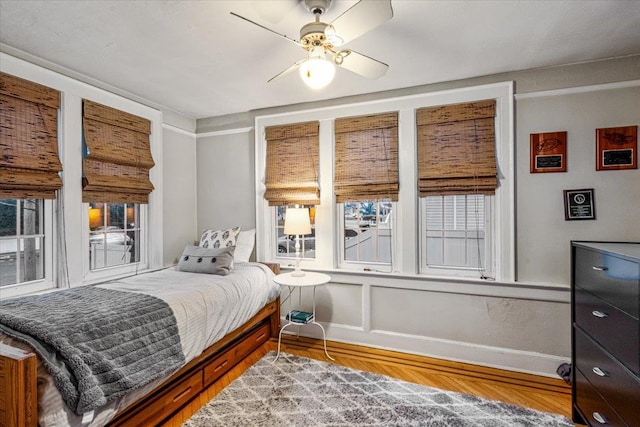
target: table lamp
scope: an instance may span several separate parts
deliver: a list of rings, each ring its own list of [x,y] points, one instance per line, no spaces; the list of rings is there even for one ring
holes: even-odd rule
[[[311,234],[311,227],[309,213],[309,208],[287,208],[285,212],[284,231],[285,235],[295,235],[296,237],[295,243],[296,259],[295,268],[291,275],[295,277],[300,277],[306,274],[300,268],[300,235]]]

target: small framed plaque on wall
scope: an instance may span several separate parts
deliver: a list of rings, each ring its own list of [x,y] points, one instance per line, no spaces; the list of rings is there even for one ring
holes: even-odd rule
[[[564,202],[565,220],[592,220],[596,219],[595,210],[594,189],[579,189],[577,190],[563,190]]]
[[[558,132],[553,132],[530,134],[530,173],[566,172],[567,140],[567,131],[560,131]]]
[[[596,171],[607,170],[637,169],[637,126],[624,126],[626,127],[604,128],[596,129]]]

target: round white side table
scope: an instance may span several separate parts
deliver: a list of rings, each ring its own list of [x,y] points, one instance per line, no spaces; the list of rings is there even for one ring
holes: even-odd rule
[[[302,326],[308,324],[316,325],[322,330],[324,349],[326,356],[331,360],[336,360],[327,353],[326,336],[325,330],[321,324],[316,321],[316,305],[315,301],[316,291],[316,287],[328,283],[331,279],[330,275],[314,272],[305,272],[305,276],[294,276],[290,273],[285,273],[275,276],[273,280],[278,284],[289,287],[289,294],[286,299],[289,299],[288,321],[281,328],[279,334],[277,355],[273,362],[274,363],[278,360],[280,353],[282,332],[288,327],[293,326]],[[289,315],[292,311],[292,305],[291,298],[295,288],[298,288],[299,298],[298,304],[301,305],[301,300],[302,288],[313,287],[312,312],[312,316],[310,320],[305,322],[296,322],[292,320],[292,316]]]

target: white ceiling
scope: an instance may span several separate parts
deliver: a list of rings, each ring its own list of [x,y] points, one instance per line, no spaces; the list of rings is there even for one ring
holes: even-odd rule
[[[320,91],[308,90],[295,72],[267,85],[267,80],[305,56],[302,49],[277,36],[230,15],[233,11],[297,40],[299,28],[314,19],[300,0],[174,1],[22,1],[0,0],[0,47],[2,51],[37,62],[50,61],[56,69],[92,82],[116,88],[193,118],[211,117],[256,109],[420,85],[490,74],[636,54],[640,54],[640,1],[506,1],[455,1],[393,0],[394,18],[346,46],[390,65],[389,72],[379,80],[369,80],[339,68],[331,85]],[[352,0],[336,0],[322,20],[329,23],[356,2]]]

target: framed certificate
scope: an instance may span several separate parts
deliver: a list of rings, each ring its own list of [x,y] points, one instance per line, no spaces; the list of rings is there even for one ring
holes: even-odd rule
[[[564,202],[565,220],[595,220],[596,218],[595,212],[594,189],[580,189],[578,190],[564,190]]]
[[[604,128],[596,129],[596,171],[607,170],[637,169],[637,126],[625,126],[627,127]]]
[[[530,173],[566,172],[567,142],[567,131],[560,131],[558,132],[553,132],[530,134]]]

